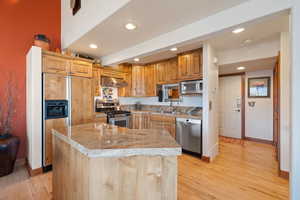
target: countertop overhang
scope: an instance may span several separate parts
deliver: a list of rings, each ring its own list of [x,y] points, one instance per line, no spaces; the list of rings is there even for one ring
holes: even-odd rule
[[[181,147],[167,131],[152,129],[129,129],[103,123],[90,123],[88,124],[83,124],[70,127],[68,131],[68,135],[64,135],[57,130],[53,129],[52,131],[53,135],[64,141],[85,155],[92,158],[101,157],[123,157],[143,155],[148,156],[176,156],[181,155],[182,151]]]

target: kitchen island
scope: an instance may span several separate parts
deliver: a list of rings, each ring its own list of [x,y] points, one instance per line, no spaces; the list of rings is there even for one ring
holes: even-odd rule
[[[167,131],[161,130],[142,129],[142,130],[123,128],[103,123],[91,123],[70,127],[67,136],[62,134],[56,130],[52,130],[53,136],[53,196],[55,200],[123,200],[177,200],[177,156],[181,154],[181,148]]]

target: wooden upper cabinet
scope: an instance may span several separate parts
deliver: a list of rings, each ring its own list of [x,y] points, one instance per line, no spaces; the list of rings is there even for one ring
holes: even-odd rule
[[[144,85],[145,83],[144,89],[145,87],[145,92],[144,90],[145,96],[156,96],[156,74],[155,65],[151,64],[153,65],[146,65],[144,71],[145,69],[144,77],[145,75],[144,81],[145,79]]]
[[[146,96],[145,87],[145,66],[135,65],[133,66],[132,67],[132,96],[142,96],[140,97]]]
[[[73,76],[85,77],[90,78],[93,76],[92,67],[92,63],[87,62],[83,61],[75,60],[71,62],[70,70],[70,74]]]
[[[197,49],[199,50],[196,50],[184,53],[179,55],[178,58],[178,79],[181,80],[190,80],[201,79],[203,75],[202,53],[202,49]]]
[[[163,84],[174,83],[178,82],[178,69],[177,58],[178,57],[162,61],[155,64],[156,72],[157,84]]]
[[[43,72],[52,73],[58,74],[67,75],[69,70],[69,60],[67,59],[62,58],[54,56],[44,55],[43,58]]]
[[[178,80],[178,60],[177,58],[173,58],[173,59],[168,60],[166,67],[166,82],[169,83],[176,83]]]
[[[98,68],[93,68],[93,90],[94,96],[100,96],[100,91],[101,87],[100,89],[101,83],[101,78],[100,69]]]
[[[113,67],[117,70],[119,70],[121,71],[123,75],[123,79],[127,82],[128,85],[126,87],[118,89],[118,93],[120,97],[128,97],[132,96],[132,65],[130,64],[122,64],[115,67]]]
[[[166,83],[166,64],[168,64],[164,61],[160,62],[159,62],[155,64],[156,72],[157,85],[158,84],[162,84]]]

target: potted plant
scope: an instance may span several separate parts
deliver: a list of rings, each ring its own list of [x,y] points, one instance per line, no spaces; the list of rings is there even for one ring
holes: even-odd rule
[[[16,86],[9,75],[9,80],[5,83],[8,83],[1,89],[0,94],[1,94],[0,99],[0,177],[7,175],[13,172],[14,166],[16,160],[19,147],[20,141],[18,137],[12,135],[12,123],[16,113],[15,107],[17,98]]]

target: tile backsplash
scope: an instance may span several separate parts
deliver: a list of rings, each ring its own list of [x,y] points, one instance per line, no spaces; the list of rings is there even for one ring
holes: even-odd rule
[[[141,98],[133,97],[119,97],[119,101],[121,105],[130,105],[135,104],[138,102],[145,105],[160,105],[168,106],[171,104],[168,102],[160,102],[158,101],[158,97],[139,97]],[[173,105],[176,106],[198,107],[202,107],[202,96],[186,96],[182,97],[182,102],[174,102]]]

